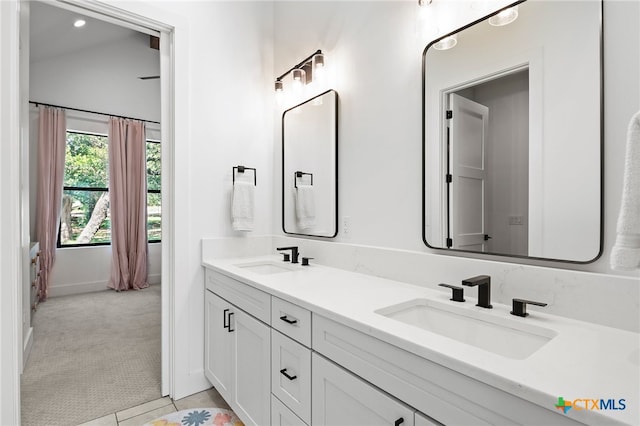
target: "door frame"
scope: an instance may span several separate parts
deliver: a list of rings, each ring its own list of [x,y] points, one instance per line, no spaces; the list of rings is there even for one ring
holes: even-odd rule
[[[479,77],[467,80],[444,88],[439,91],[439,105],[443,106],[440,110],[440,140],[439,144],[440,160],[440,168],[443,172],[439,173],[440,203],[442,207],[440,212],[442,225],[440,229],[441,247],[446,247],[446,242],[448,231],[447,221],[448,213],[446,172],[448,165],[447,126],[446,111],[450,109],[449,100],[449,95],[458,91],[529,69],[529,93],[533,92],[533,88],[542,88],[542,76],[541,72],[542,62],[540,53],[535,51],[528,59],[513,58],[508,62],[500,63],[492,70]],[[541,153],[542,149],[542,133],[533,126],[529,127],[529,176],[535,175],[540,176],[542,167]],[[530,178],[529,223],[542,221],[542,206],[533,208],[532,205],[540,205],[539,198],[542,191],[541,184]],[[529,103],[529,123],[542,120],[542,96],[530,96]],[[529,240],[531,245],[531,231],[529,231]]]
[[[3,142],[3,154],[0,159],[0,196],[3,201],[0,205],[0,282],[7,283],[0,287],[0,338],[5,343],[0,350],[0,418],[11,424],[20,424],[20,379],[23,349],[22,318],[24,314],[22,304],[23,264],[22,232],[30,223],[21,219],[21,173],[26,165],[21,162],[21,147],[24,139],[29,137],[23,130],[20,113],[28,102],[20,92],[24,79],[21,74],[21,61],[20,42],[25,26],[21,26],[21,6],[26,0],[0,0],[0,19],[2,31],[0,42],[0,137]],[[161,129],[163,137],[162,188],[163,217],[162,226],[162,264],[161,277],[162,343],[161,394],[174,396],[176,383],[175,368],[175,331],[176,327],[175,308],[175,280],[177,263],[176,236],[176,176],[175,169],[177,153],[175,147],[176,122],[180,120],[180,131],[184,131],[186,118],[182,113],[177,119],[176,98],[180,91],[176,91],[176,55],[186,55],[187,36],[181,38],[181,43],[176,44],[176,28],[186,35],[187,23],[184,18],[147,3],[128,4],[125,9],[97,1],[69,0],[55,0],[51,5],[77,11],[92,17],[136,29],[144,28],[161,33],[160,57],[161,79]],[[180,103],[186,98],[180,95]]]

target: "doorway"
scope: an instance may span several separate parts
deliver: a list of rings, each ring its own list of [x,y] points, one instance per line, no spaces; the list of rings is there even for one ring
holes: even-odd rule
[[[169,190],[172,186],[174,165],[173,160],[173,72],[174,53],[172,47],[173,27],[163,24],[158,20],[154,20],[106,5],[71,1],[47,2],[48,7],[55,7],[75,14],[89,16],[100,21],[105,21],[149,34],[157,34],[160,39],[160,67],[163,76],[159,80],[161,88],[161,108],[160,116],[162,139],[162,203],[165,208],[163,214],[161,252],[161,268],[157,271],[162,283],[161,310],[161,334],[162,338],[161,351],[162,356],[161,369],[161,395],[172,395],[170,359],[172,352],[170,345],[170,336],[173,330],[170,320],[170,311],[173,283],[172,275],[173,265],[173,195]],[[20,29],[22,40],[26,30],[28,34],[29,6],[36,2],[18,1],[21,16]],[[24,298],[20,305],[23,314],[17,314],[24,319],[31,317],[27,314],[30,309],[27,298]],[[21,123],[23,137],[28,137],[28,121],[24,118],[26,114],[22,114]],[[28,152],[21,152],[22,170],[28,170]],[[27,103],[29,100],[27,96],[20,96],[21,110],[28,111]],[[30,221],[23,216],[23,234],[29,234]],[[29,53],[21,49],[19,53],[21,60],[21,71],[24,71],[24,56]],[[25,195],[24,190],[21,194],[23,210],[25,205]],[[26,82],[20,81],[21,86]],[[27,199],[27,212],[29,204]],[[59,102],[65,107],[64,102]],[[28,281],[28,277],[22,281]]]
[[[532,146],[530,135],[529,66],[522,66],[466,83],[446,91],[444,101],[446,107],[444,152],[446,152],[447,177],[443,193],[446,197],[447,241],[452,248],[481,252],[508,253],[526,256],[528,252],[529,236],[530,153]]]

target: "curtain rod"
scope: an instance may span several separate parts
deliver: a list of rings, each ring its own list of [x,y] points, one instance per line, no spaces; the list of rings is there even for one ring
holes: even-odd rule
[[[29,101],[29,103],[39,106],[39,105],[53,107],[76,111],[101,115],[114,117],[126,119],[136,120],[156,124],[160,124],[160,122],[135,118],[117,115],[87,110],[81,109],[62,106],[35,101]]]

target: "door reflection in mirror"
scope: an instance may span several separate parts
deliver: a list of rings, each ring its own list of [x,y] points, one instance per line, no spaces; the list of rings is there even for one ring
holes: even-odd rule
[[[510,256],[588,263],[598,258],[602,250],[602,32],[602,2],[589,0],[569,1],[520,1],[518,19],[505,26],[495,27],[488,23],[488,16],[443,37],[456,33],[458,42],[453,49],[435,50],[436,39],[423,52],[423,240],[429,247]]]
[[[447,117],[448,136],[447,153],[450,178],[446,180],[447,185],[446,192],[449,219],[447,236],[452,248],[474,251],[506,253],[526,256],[528,252],[528,180],[529,176],[528,141],[528,69],[524,68],[482,82],[448,94],[449,113]]]

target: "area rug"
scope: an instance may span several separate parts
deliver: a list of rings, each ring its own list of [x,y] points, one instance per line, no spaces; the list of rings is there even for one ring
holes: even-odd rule
[[[222,426],[244,426],[243,424],[232,411],[226,409],[216,408],[197,408],[191,409],[183,410],[165,415],[162,417],[145,424],[144,426],[205,426],[209,425]]]

